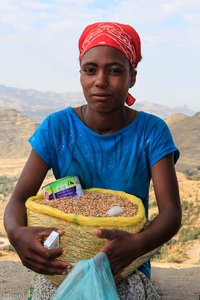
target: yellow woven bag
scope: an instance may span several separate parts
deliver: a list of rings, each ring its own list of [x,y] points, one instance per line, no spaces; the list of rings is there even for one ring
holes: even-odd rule
[[[93,257],[103,246],[105,242],[105,239],[101,239],[91,232],[91,229],[98,228],[106,228],[110,229],[115,228],[123,230],[132,233],[137,233],[144,229],[146,223],[145,210],[142,201],[138,198],[125,192],[94,188],[83,191],[88,193],[96,191],[103,193],[109,193],[121,196],[134,203],[138,207],[137,214],[132,217],[88,217],[70,213],[66,213],[58,209],[42,204],[45,200],[42,194],[29,198],[26,202],[28,226],[54,227],[64,231],[66,233],[60,237],[60,245],[63,249],[63,254],[58,258],[73,263],[75,263],[83,259],[87,259]],[[116,281],[119,281],[120,279],[129,275],[151,257],[153,253],[149,253],[148,255],[140,257],[133,262],[121,272],[115,276]],[[50,279],[52,283],[58,286],[64,279],[65,275],[45,275]]]

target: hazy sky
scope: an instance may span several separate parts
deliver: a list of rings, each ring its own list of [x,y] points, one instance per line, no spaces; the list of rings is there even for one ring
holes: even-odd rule
[[[34,1],[28,0],[0,0],[0,84],[22,88],[33,88],[42,91],[49,90],[59,92],[81,91],[79,80],[78,49],[77,42],[84,27],[90,23],[101,21],[113,21],[127,23],[133,26],[140,33],[142,44],[142,53],[143,59],[138,68],[137,83],[131,91],[138,101],[152,102],[170,106],[181,106],[186,104],[192,109],[200,112],[200,0],[168,0],[164,1],[156,0],[151,1],[115,0],[111,1],[79,0],[38,0]]]

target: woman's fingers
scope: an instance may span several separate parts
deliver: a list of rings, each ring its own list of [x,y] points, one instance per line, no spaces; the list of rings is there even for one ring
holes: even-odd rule
[[[96,228],[95,233],[99,238],[104,238],[108,240],[120,239],[124,239],[125,236],[131,236],[131,234],[127,232],[121,230],[115,229],[97,229]]]
[[[16,249],[22,261],[23,265],[24,265],[34,271],[40,273],[52,275],[55,274],[61,274],[66,273],[67,269],[71,268],[71,264],[57,259],[55,258],[59,257],[62,253],[62,248],[54,249],[48,249],[43,246],[44,240],[50,235],[53,230],[59,232],[62,236],[63,232],[53,228],[26,227],[21,227],[19,237],[16,245]]]
[[[59,261],[54,262],[52,261],[48,261],[42,260],[32,261],[28,260],[28,262],[23,264],[26,266],[26,267],[38,273],[50,275],[60,275],[67,274],[70,269],[69,267],[63,266],[63,264],[59,264]]]
[[[111,269],[114,275],[115,274],[117,273],[132,262],[135,258],[135,244],[134,235],[130,233],[121,230],[113,229],[98,229],[94,231],[96,232],[95,233],[99,238],[103,238],[107,240],[106,241],[104,245],[100,251],[105,252],[109,260]]]
[[[45,249],[45,254],[43,253],[42,257],[40,252],[40,254],[37,254],[39,253],[33,251],[29,251],[29,255],[24,256],[23,264],[34,271],[40,273],[53,275],[54,274],[61,274],[67,270],[69,270],[72,266],[70,263],[62,261],[57,259],[53,259],[49,249]]]

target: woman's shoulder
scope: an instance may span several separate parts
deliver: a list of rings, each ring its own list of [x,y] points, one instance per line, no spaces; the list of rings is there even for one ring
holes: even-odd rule
[[[154,121],[163,121],[165,120],[160,117],[154,114],[148,112],[142,111],[138,111],[138,113],[141,119],[145,119],[153,122]]]
[[[138,116],[137,127],[140,133],[143,132],[146,136],[150,136],[155,134],[155,133],[159,134],[159,133],[164,131],[167,132],[169,131],[169,128],[165,120],[160,117],[150,113],[142,111],[140,111],[139,113],[138,111]]]
[[[44,118],[40,124],[37,126],[42,130],[52,130],[58,127],[62,126],[62,124],[68,124],[70,119],[70,114],[73,114],[73,109],[70,107],[66,107],[66,108],[53,112]]]
[[[41,123],[41,125],[44,124],[49,124],[54,123],[54,124],[58,122],[59,124],[63,119],[63,121],[69,119],[73,116],[74,113],[72,107],[70,106],[65,108],[64,108],[53,112],[46,116]]]
[[[168,126],[164,119],[154,114],[148,113],[149,112],[140,111],[139,113],[138,111],[139,118],[138,118],[140,122],[141,122],[145,125],[143,126],[153,127],[158,125],[159,124],[161,126],[168,127]]]
[[[48,115],[47,118],[53,119],[55,118],[62,117],[64,115],[69,115],[73,110],[71,106],[67,106],[69,107],[66,107],[62,109],[55,111]]]

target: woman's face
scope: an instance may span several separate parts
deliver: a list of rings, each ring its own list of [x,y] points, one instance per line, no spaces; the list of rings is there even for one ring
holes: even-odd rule
[[[136,72],[131,71],[131,68],[128,60],[125,55],[115,48],[107,46],[99,46],[92,48],[85,53],[81,61],[80,68],[81,66],[81,74],[80,79],[84,95],[89,106],[93,110],[99,112],[110,112],[124,106],[125,99],[126,99],[129,88],[134,85],[135,81]]]

